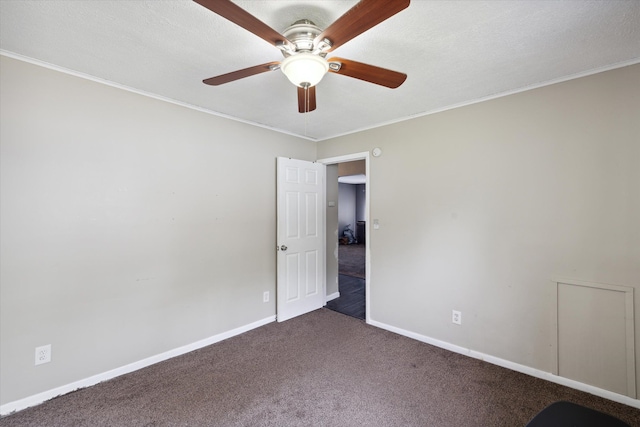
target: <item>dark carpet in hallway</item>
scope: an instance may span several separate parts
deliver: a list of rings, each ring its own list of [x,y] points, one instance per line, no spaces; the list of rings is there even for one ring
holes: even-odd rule
[[[327,302],[326,307],[334,311],[363,320],[366,318],[365,277],[366,261],[364,244],[339,245],[339,275],[338,279],[340,297]]]
[[[365,266],[366,264],[365,244],[353,244],[351,245],[339,245],[338,250],[339,274],[365,279]]]
[[[363,320],[365,319],[365,280],[359,278],[343,275],[339,275],[339,287],[340,297],[327,302],[326,307],[334,311]]]

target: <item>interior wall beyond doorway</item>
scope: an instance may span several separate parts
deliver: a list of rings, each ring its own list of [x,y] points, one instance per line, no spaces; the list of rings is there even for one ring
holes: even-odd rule
[[[366,165],[365,160],[358,160],[354,161],[343,162],[338,164],[338,177],[354,175],[366,175]]]
[[[338,208],[339,232],[338,237],[343,237],[345,228],[349,227],[355,235],[357,217],[356,216],[357,205],[356,201],[357,193],[357,186],[353,184],[339,183],[339,210]]]
[[[339,297],[338,278],[338,236],[339,232],[338,209],[339,190],[338,181],[338,164],[332,164],[326,166],[326,198],[327,202],[326,213],[326,225],[325,229],[326,235],[326,289],[327,301]]]

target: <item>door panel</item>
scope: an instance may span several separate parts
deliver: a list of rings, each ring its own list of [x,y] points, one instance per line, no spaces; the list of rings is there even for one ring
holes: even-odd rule
[[[286,228],[286,239],[293,239],[300,237],[299,232],[300,234],[299,219],[300,215],[299,208],[299,194],[296,192],[286,192],[286,220],[285,224]]]
[[[318,217],[318,194],[314,193],[308,194],[305,194],[306,222],[305,226],[306,236],[309,238],[314,238],[318,237]]]
[[[285,254],[286,260],[286,275],[287,273],[286,282],[286,302],[288,303],[296,301],[300,298],[299,287],[299,270],[300,272],[299,263],[299,254]]]
[[[307,276],[306,279],[306,295],[311,296],[316,295],[319,291],[319,284],[316,278],[318,277],[318,251],[309,251],[305,253],[306,259],[305,268]]]

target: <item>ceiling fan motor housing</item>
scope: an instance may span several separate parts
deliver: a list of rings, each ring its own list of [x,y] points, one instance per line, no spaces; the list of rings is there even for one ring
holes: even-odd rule
[[[295,45],[295,52],[283,50],[283,55],[286,57],[298,52],[311,52],[315,50],[314,41],[317,36],[323,31],[311,21],[306,19],[302,19],[295,22],[283,32],[283,36],[288,40]],[[326,52],[320,52],[321,56],[326,56]]]

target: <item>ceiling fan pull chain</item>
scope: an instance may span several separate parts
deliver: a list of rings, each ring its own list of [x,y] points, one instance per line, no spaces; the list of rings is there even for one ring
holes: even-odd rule
[[[304,106],[305,113],[309,113],[309,87],[308,85],[304,87],[304,102],[305,108]],[[305,122],[305,136],[308,136],[308,114],[304,114]]]

